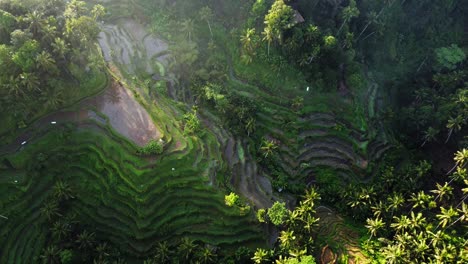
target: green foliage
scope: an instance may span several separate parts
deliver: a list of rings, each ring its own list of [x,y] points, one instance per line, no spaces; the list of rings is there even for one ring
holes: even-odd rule
[[[72,263],[73,257],[73,252],[71,250],[67,249],[63,250],[59,253],[61,263],[66,264],[68,264]]]
[[[161,140],[150,140],[147,144],[147,145],[139,149],[138,152],[139,153],[143,155],[159,155],[163,153],[164,147],[164,142],[161,138]]]
[[[227,206],[232,207],[237,204],[238,200],[239,200],[239,196],[236,193],[232,192],[228,195],[225,195],[225,203]]]
[[[445,69],[452,70],[456,69],[457,66],[466,59],[466,56],[462,49],[457,46],[456,44],[452,44],[451,46],[439,48],[435,50],[436,60],[437,62],[436,69]]]
[[[325,36],[324,39],[324,44],[325,48],[330,49],[334,48],[336,46],[337,42],[336,38],[334,36],[328,35],[330,36]]]
[[[185,120],[184,127],[184,132],[187,134],[195,134],[200,132],[201,130],[201,126],[200,121],[197,115],[197,110],[195,106],[191,111],[184,114],[184,122]]]
[[[272,206],[273,207],[269,208],[267,214],[270,220],[273,224],[277,226],[282,225],[285,221],[289,214],[289,212],[285,205],[285,203],[276,201]]]
[[[261,223],[265,223],[266,221],[266,211],[267,213],[266,209],[264,209],[262,208],[258,210],[256,214],[257,220]]]
[[[266,32],[271,32],[272,36],[282,44],[283,39],[283,35],[285,31],[293,27],[294,25],[294,13],[293,9],[289,6],[285,4],[284,0],[275,0],[275,1],[269,10],[267,15],[265,17],[265,28]]]
[[[35,40],[27,40],[12,56],[12,61],[18,65],[22,70],[24,72],[31,72],[35,66],[35,59],[36,57],[39,52],[39,43]]]

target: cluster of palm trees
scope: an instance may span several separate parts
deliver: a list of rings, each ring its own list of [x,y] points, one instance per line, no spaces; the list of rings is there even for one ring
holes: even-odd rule
[[[275,263],[279,264],[288,263],[303,263],[312,264],[316,262],[313,256],[312,256],[316,248],[313,237],[315,236],[319,220],[316,216],[315,206],[317,201],[320,200],[320,196],[316,189],[310,188],[305,194],[297,207],[293,211],[288,210],[284,217],[284,221],[277,223],[280,229],[281,229],[277,244],[274,249],[268,250],[260,248],[255,251],[252,260],[256,263]]]
[[[414,192],[408,195],[404,193],[395,193],[387,199],[388,203],[376,203],[371,206],[374,217],[368,218],[366,227],[368,228],[370,236],[365,246],[371,248],[389,263],[406,263],[410,262],[433,263],[466,263],[468,259],[468,252],[466,236],[466,230],[468,226],[468,175],[466,168],[468,161],[468,150],[464,149],[455,154],[454,160],[458,168],[450,181],[442,184],[437,183],[435,190]],[[373,240],[377,240],[382,243],[368,243]]]
[[[87,16],[87,9],[83,1],[72,0],[67,5],[63,3],[51,8],[49,1],[39,1],[29,10],[23,7],[15,6],[14,2],[0,7],[3,17],[7,13],[14,21],[7,27],[1,30],[9,37],[0,39],[0,50],[4,51],[1,56],[2,63],[0,67],[0,93],[5,100],[1,105],[8,110],[19,113],[38,112],[35,108],[44,107],[55,109],[63,103],[63,90],[66,86],[63,82],[71,80],[80,81],[69,71],[70,62],[83,68],[89,63],[88,57],[91,52],[95,52],[93,43],[96,39],[98,31],[96,20],[105,13],[101,5],[93,7],[91,14],[93,18]]]

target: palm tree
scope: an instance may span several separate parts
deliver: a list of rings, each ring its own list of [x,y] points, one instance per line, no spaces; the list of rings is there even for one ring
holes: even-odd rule
[[[412,211],[411,210],[410,219],[410,228],[414,229],[423,227],[424,224],[425,226],[426,220],[426,219],[421,212],[419,212],[416,214]]]
[[[40,99],[45,105],[47,107],[54,110],[59,108],[64,102],[63,97],[63,89],[62,87],[52,86],[53,87],[48,87],[48,89],[44,91],[42,91],[40,95]]]
[[[394,211],[397,210],[404,204],[405,200],[401,193],[394,193],[392,196],[387,198],[388,203],[389,201],[388,210],[389,208],[392,212],[392,215]]]
[[[281,243],[281,247],[286,250],[289,250],[292,246],[294,242],[296,239],[296,237],[293,230],[287,230],[285,231],[281,231],[280,234],[279,239]]]
[[[201,263],[205,264],[210,263],[215,263],[216,255],[211,247],[207,246],[200,252],[200,254],[199,259]]]
[[[106,257],[110,256],[109,252],[108,254],[109,248],[109,247],[106,242],[102,242],[104,243],[100,243],[96,248],[96,252],[98,255],[99,259],[104,259]]]
[[[105,9],[102,5],[98,4],[97,4],[95,5],[94,5],[91,11],[93,18],[96,22],[98,18],[102,17],[106,13]]]
[[[60,180],[58,180],[55,184],[53,188],[54,190],[54,196],[57,197],[58,200],[63,200],[61,199],[67,200],[73,198],[74,198],[72,189],[71,188],[67,183]]]
[[[446,143],[448,142],[453,132],[455,132],[460,131],[463,125],[466,124],[466,119],[461,115],[459,115],[455,118],[450,118],[448,121],[447,126],[446,126],[449,130],[448,136],[445,142]]]
[[[50,220],[54,217],[57,216],[61,216],[60,212],[59,214],[59,209],[57,201],[53,200],[48,200],[40,210],[41,214],[45,216]]]
[[[191,42],[191,36],[194,30],[194,21],[191,19],[187,19],[182,22],[181,23],[181,31],[185,33],[188,37],[189,42]]]
[[[160,263],[168,263],[170,260],[170,256],[172,253],[166,241],[162,242],[158,242],[158,243],[156,247],[156,254],[155,259]]]
[[[429,127],[424,133],[423,140],[424,138],[424,141],[421,146],[422,147],[428,142],[432,142],[436,140],[436,137],[439,132],[438,130],[431,127]]]
[[[48,46],[49,46],[51,42],[52,44],[57,34],[57,27],[48,23],[46,23],[41,30],[42,36],[43,34],[41,41],[44,44]]]
[[[254,132],[256,127],[256,122],[255,118],[251,117],[250,116],[247,120],[246,125],[245,123],[245,128],[248,136],[250,136],[250,134]]]
[[[36,11],[31,12],[26,15],[25,20],[28,24],[29,22],[29,26],[28,28],[33,35],[33,37],[37,39],[38,37],[38,33],[42,31],[42,27],[44,26],[45,22],[43,18],[43,14],[42,13],[35,10]]]
[[[210,23],[210,21],[213,17],[214,16],[212,10],[208,6],[204,6],[206,7],[201,8],[199,12],[199,15],[201,19],[206,21],[208,25],[210,31],[211,37],[212,39],[213,35]]]
[[[56,221],[53,225],[51,229],[52,235],[59,240],[68,236],[71,230],[69,224],[63,221]]]
[[[410,219],[405,215],[401,215],[400,217],[394,216],[395,222],[390,225],[393,228],[397,231],[403,231],[410,227],[411,223]]]
[[[415,209],[418,207],[425,209],[429,203],[431,199],[431,196],[427,194],[423,191],[421,191],[416,194],[412,194],[410,199],[408,200],[413,204],[412,208]]]
[[[41,90],[39,78],[33,73],[29,73],[23,72],[25,73],[20,74],[19,79],[20,77],[20,82],[24,87],[30,91],[36,90],[39,91]]]
[[[255,28],[249,28],[247,29],[246,29],[245,33],[241,35],[241,38],[240,38],[243,49],[243,50],[247,52],[247,54],[252,55],[254,50],[253,46],[253,42],[252,38],[255,34]]]
[[[62,39],[60,37],[56,37],[53,43],[51,44],[53,52],[59,57],[63,59],[64,62],[66,62],[66,54],[68,53],[69,49],[66,42]]]
[[[262,33],[263,37],[262,40],[267,42],[267,54],[269,57],[270,51],[270,46],[273,41],[274,37],[271,28],[267,27],[265,27],[263,32]]]
[[[42,259],[43,263],[61,263],[59,260],[59,255],[60,251],[55,245],[51,245],[44,249],[40,257]]]
[[[371,219],[369,218],[366,220],[367,224],[365,227],[370,230],[369,231],[371,235],[368,240],[368,241],[371,240],[372,237],[377,235],[377,231],[386,225],[385,224],[381,219],[377,217],[376,219]]]
[[[350,2],[348,6],[344,8],[342,14],[343,22],[340,27],[338,31],[337,36],[339,35],[341,31],[345,24],[353,18],[359,16],[360,12],[358,8],[357,9],[355,0],[350,0]]]
[[[275,150],[279,147],[277,145],[273,140],[265,140],[267,139],[263,140],[262,145],[260,149],[263,153],[264,157],[266,158],[274,154]]]
[[[91,232],[91,233],[86,230],[85,230],[77,236],[76,242],[79,246],[79,249],[90,249],[93,247],[95,240],[95,233]]]
[[[436,185],[437,189],[435,190],[431,190],[432,193],[437,194],[437,197],[434,199],[436,200],[440,198],[440,200],[441,200],[446,197],[448,198],[449,197],[452,195],[453,188],[446,182],[442,185],[438,183]]]
[[[400,259],[403,254],[403,251],[401,247],[401,244],[397,243],[396,244],[392,244],[387,246],[383,248],[382,253],[383,256],[388,264],[400,263]]]
[[[465,167],[468,162],[468,149],[462,149],[461,151],[457,151],[454,158],[455,164],[452,168],[447,174],[447,175],[453,172],[453,171],[457,166],[461,168]]]
[[[307,189],[305,194],[302,198],[304,199],[302,201],[306,204],[307,204],[312,207],[316,201],[321,199],[320,196],[320,195],[315,188],[309,188],[311,189]]]
[[[42,51],[41,53],[36,56],[36,63],[37,61],[36,67],[44,72],[49,72],[53,74],[59,73],[58,72],[58,71],[55,60],[52,58],[51,54],[46,51]]]
[[[443,207],[439,208],[441,209],[441,213],[436,215],[436,216],[439,221],[439,226],[442,226],[440,227],[445,228],[456,216],[457,218],[459,214],[457,210],[450,206],[447,210]]]
[[[267,251],[261,248],[257,248],[256,253],[255,251],[253,258],[252,256],[252,261],[253,259],[254,263],[258,264],[266,262],[268,259],[268,255]]]
[[[187,237],[183,237],[177,249],[179,253],[185,260],[189,260],[192,255],[195,251],[197,246],[196,245],[194,242],[194,241]]]
[[[21,83],[19,78],[16,78],[12,76],[11,75],[5,85],[4,83],[6,89],[8,90],[9,94],[11,94],[16,97],[24,96],[26,94]]]

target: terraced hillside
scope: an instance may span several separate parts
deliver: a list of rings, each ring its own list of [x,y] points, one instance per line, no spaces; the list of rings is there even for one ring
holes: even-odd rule
[[[218,245],[228,248],[243,245],[254,245],[263,243],[262,233],[255,223],[252,215],[242,216],[240,210],[227,207],[223,202],[224,194],[213,188],[210,183],[210,164],[207,160],[208,153],[196,139],[189,139],[186,149],[155,158],[145,159],[135,155],[136,148],[126,140],[116,135],[108,128],[93,122],[84,122],[75,131],[62,127],[54,132],[49,133],[34,144],[16,154],[2,157],[0,210],[9,220],[2,219],[0,242],[3,246],[0,263],[31,263],[36,259],[50,234],[49,229],[52,223],[40,212],[52,194],[52,187],[57,180],[66,181],[73,189],[74,198],[68,209],[62,208],[64,214],[76,213],[78,221],[83,225],[93,227],[88,231],[96,232],[98,238],[118,245],[121,250],[142,257],[151,254],[157,241],[167,240],[175,244],[181,237],[187,237],[213,245]],[[203,153],[203,159],[198,157],[198,153]]]

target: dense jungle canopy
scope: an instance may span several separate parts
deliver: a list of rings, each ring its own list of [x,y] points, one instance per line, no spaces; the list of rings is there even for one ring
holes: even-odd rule
[[[468,15],[468,1],[460,0],[27,0],[0,0],[0,263],[278,263],[297,264],[332,263],[468,263]]]

